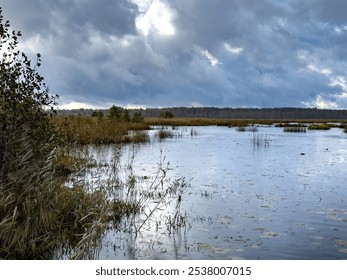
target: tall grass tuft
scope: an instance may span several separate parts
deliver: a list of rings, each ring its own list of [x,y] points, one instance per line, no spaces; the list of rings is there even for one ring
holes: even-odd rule
[[[156,138],[160,141],[161,141],[168,138],[178,138],[182,137],[182,132],[181,132],[174,127],[172,127],[171,131],[168,127],[162,126],[155,132],[155,138]]]
[[[15,167],[1,178],[0,187],[0,258],[40,258],[51,252],[55,245],[52,235],[56,229],[55,217],[56,211],[56,191],[57,185],[54,176],[54,150],[45,158],[38,158],[36,157],[29,139],[25,137],[17,141],[17,156],[13,158],[12,166]],[[40,147],[44,150],[48,147]]]

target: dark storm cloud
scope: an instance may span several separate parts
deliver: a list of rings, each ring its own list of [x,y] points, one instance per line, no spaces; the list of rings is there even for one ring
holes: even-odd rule
[[[42,71],[53,93],[61,93],[61,103],[80,102],[96,106],[108,106],[113,103],[121,105],[166,106],[250,106],[254,107],[295,106],[347,107],[347,96],[346,49],[347,39],[346,2],[342,0],[310,0],[306,1],[292,0],[245,0],[241,1],[219,0],[214,1],[182,0],[105,0],[101,1],[79,0],[42,1],[38,0],[13,0],[3,4],[5,18],[10,20],[15,29],[22,30],[24,51],[33,53],[40,52],[43,57]]]

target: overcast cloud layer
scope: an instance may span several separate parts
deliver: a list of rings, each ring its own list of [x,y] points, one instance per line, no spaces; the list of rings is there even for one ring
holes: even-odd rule
[[[3,13],[14,29],[22,31],[21,48],[28,54],[41,53],[43,61],[39,72],[44,76],[52,94],[59,94],[61,107],[107,107],[111,105],[153,107],[182,106],[255,107],[300,107],[347,108],[347,1],[340,0],[176,0],[12,0],[2,1]]]

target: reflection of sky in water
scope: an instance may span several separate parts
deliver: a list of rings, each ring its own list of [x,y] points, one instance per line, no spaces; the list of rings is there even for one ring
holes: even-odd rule
[[[346,145],[347,135],[337,128],[327,131],[308,131],[304,133],[284,133],[282,129],[271,127],[260,127],[256,135],[265,136],[271,143],[267,146],[254,146],[251,141],[253,132],[237,132],[234,128],[216,127],[198,127],[199,136],[190,137],[190,128],[180,128],[183,132],[183,138],[165,140],[160,142],[138,146],[133,159],[133,173],[138,176],[153,176],[157,169],[157,164],[163,156],[172,169],[168,173],[171,180],[182,177],[191,182],[191,188],[186,189],[183,198],[181,211],[186,214],[191,227],[169,236],[153,229],[154,224],[147,224],[135,241],[125,234],[108,234],[107,240],[111,243],[118,239],[119,246],[115,253],[111,246],[104,248],[100,253],[100,258],[146,258],[173,259],[177,258],[200,259],[216,258],[221,259],[237,258],[256,259],[346,259],[347,220],[346,185],[347,180],[346,163],[347,150]],[[123,164],[127,164],[133,151],[130,145],[123,150]],[[166,211],[157,213],[156,221],[163,221]],[[131,247],[133,256],[127,253]]]

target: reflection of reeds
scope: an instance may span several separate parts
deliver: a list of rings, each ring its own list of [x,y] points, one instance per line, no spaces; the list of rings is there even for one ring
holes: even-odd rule
[[[268,146],[270,142],[270,139],[268,135],[266,133],[265,135],[254,132],[252,134],[251,141],[253,145],[253,146],[257,147]]]
[[[192,128],[191,128],[190,132],[190,136],[193,137],[194,136],[198,136],[199,135],[198,131]]]
[[[302,126],[289,126],[291,127],[285,126],[287,127],[284,127],[283,131],[286,132],[305,133],[306,131],[306,127]]]
[[[237,131],[242,132],[248,131],[249,132],[256,132],[258,131],[258,127],[256,125],[252,125],[250,126],[238,126],[236,129]]]

